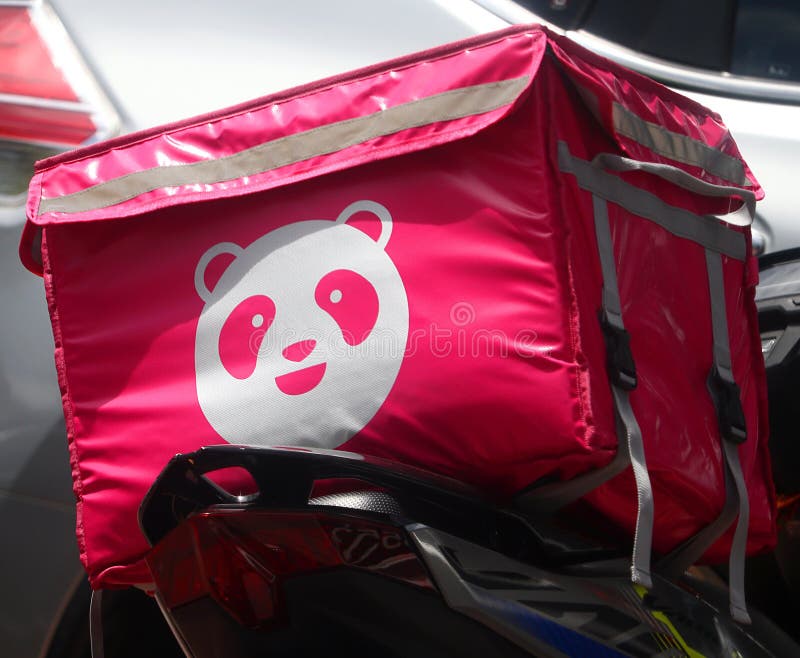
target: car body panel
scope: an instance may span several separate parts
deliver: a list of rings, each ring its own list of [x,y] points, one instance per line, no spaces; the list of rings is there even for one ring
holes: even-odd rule
[[[314,0],[295,0],[290,3],[249,0],[237,2],[235,11],[222,11],[218,0],[197,0],[189,5],[168,2],[104,3],[102,12],[92,0],[54,0],[53,5],[122,112],[128,130],[149,127],[208,112],[362,66],[506,26],[506,22],[481,9],[483,17],[457,14],[459,7],[473,5],[468,2],[432,2],[428,0],[381,0],[380,4],[363,0],[331,3]]]

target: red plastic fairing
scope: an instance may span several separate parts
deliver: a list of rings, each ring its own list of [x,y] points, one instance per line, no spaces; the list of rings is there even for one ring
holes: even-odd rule
[[[360,569],[427,589],[434,588],[422,563],[407,543],[404,532],[398,528],[357,517],[339,514],[245,510],[205,512],[187,520],[161,541],[147,556],[147,563],[166,608],[173,609],[204,597],[211,597],[243,626],[254,627],[281,622],[284,618],[282,600],[282,579],[295,575],[339,567]]]

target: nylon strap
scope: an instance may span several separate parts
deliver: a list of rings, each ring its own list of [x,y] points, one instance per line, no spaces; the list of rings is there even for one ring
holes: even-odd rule
[[[618,449],[615,458],[605,466],[567,481],[538,487],[519,497],[516,502],[519,507],[535,512],[551,513],[580,498],[621,472],[630,464],[633,470],[637,491],[637,501],[638,507],[632,555],[631,575],[634,582],[648,588],[652,586],[650,567],[654,514],[652,488],[647,470],[642,433],[630,403],[628,391],[610,381],[617,424]],[[606,321],[617,331],[625,331],[611,234],[606,201],[595,195],[593,201],[595,229],[603,281],[602,303]]]
[[[628,391],[612,383],[611,387],[616,411],[624,430],[625,442],[636,484],[638,509],[634,538],[631,572],[633,581],[648,588],[652,586],[650,567],[654,512],[652,488],[647,469],[642,434],[630,402]],[[623,321],[614,254],[606,201],[594,195],[593,203],[595,230],[603,279],[603,310],[608,323],[618,330],[625,331]],[[623,440],[622,435],[617,433],[621,445]]]
[[[104,642],[102,618],[103,598],[103,590],[94,590],[91,595],[90,604],[89,622],[90,630],[90,649],[92,658],[104,658],[105,654],[104,649]]]
[[[734,486],[726,486],[726,496],[735,500],[735,504],[738,508],[738,519],[732,543],[729,564],[730,610],[732,618],[742,623],[751,623],[746,607],[744,583],[746,550],[749,521],[749,500],[739,457],[738,445],[722,437],[725,467]],[[719,254],[706,249],[706,259],[711,305],[714,363],[719,376],[726,382],[734,385],[727,318],[722,258]]]
[[[632,555],[631,575],[634,582],[648,588],[652,587],[650,568],[654,515],[652,487],[647,468],[642,434],[626,389],[611,380],[611,387],[617,421],[618,448],[616,457],[606,466],[563,483],[557,483],[537,488],[517,500],[517,504],[533,510],[551,512],[581,497],[621,472],[631,463],[637,490],[637,514]],[[593,205],[596,239],[603,280],[602,305],[605,320],[612,330],[625,333],[612,239],[608,215],[607,201],[598,194],[593,194]],[[580,178],[565,144],[561,142],[559,146],[559,162],[565,172],[576,174],[580,185]],[[586,161],[588,168],[593,166]]]
[[[714,364],[717,375],[726,384],[734,386],[725,300],[722,254],[744,261],[747,255],[745,236],[722,225],[714,217],[697,215],[666,204],[657,197],[605,172],[602,168],[623,171],[642,170],[696,193],[714,197],[741,197],[746,215],[745,220],[738,220],[736,213],[721,218],[731,224],[749,225],[754,214],[755,196],[749,191],[734,187],[713,185],[670,166],[638,162],[610,154],[600,154],[592,163],[572,156],[565,142],[558,142],[558,157],[561,170],[574,175],[580,188],[592,192],[596,234],[603,278],[603,308],[607,322],[619,331],[624,329],[606,202],[610,201],[637,215],[653,221],[677,236],[689,239],[705,247],[712,318]],[[683,571],[696,561],[725,531],[739,514],[730,555],[729,576],[731,616],[737,621],[750,624],[744,593],[744,574],[749,512],[749,501],[736,443],[723,437],[723,446],[726,502],[720,516],[660,563],[668,569]],[[627,450],[636,481],[639,507],[634,542],[632,575],[634,582],[650,585],[650,557],[654,516],[652,489],[646,465],[642,436],[626,391],[612,383],[616,413],[627,438]],[[618,432],[621,448],[622,434]]]
[[[616,413],[618,444],[618,448],[614,459],[606,465],[600,468],[592,470],[566,481],[537,486],[518,496],[515,500],[515,504],[518,508],[530,513],[549,515],[554,513],[565,506],[578,500],[625,470],[630,465],[630,457],[624,437],[626,437],[625,428],[619,414]]]
[[[733,477],[725,459],[723,466],[726,497],[722,512],[714,521],[703,528],[658,562],[657,567],[658,571],[674,578],[678,578],[691,566],[696,563],[730,526],[736,520],[739,509],[738,496],[734,488]]]
[[[696,177],[679,168],[670,165],[634,160],[610,153],[603,153],[596,156],[591,163],[597,166],[617,172],[642,171],[657,176],[689,191],[706,196],[717,197],[741,198],[743,202],[740,210],[718,217],[727,223],[742,226],[750,226],[755,216],[756,197],[752,190],[745,190],[738,187],[713,184]]]
[[[749,524],[749,501],[736,443],[721,437],[726,498],[723,509],[716,519],[659,562],[658,569],[677,577],[698,560],[724,533],[738,517],[729,559],[730,610],[732,618],[741,623],[751,623],[746,607],[744,584],[747,532]],[[711,306],[714,362],[716,371],[725,382],[734,383],[729,343],[722,261],[719,254],[706,250],[706,260]]]
[[[602,161],[595,164],[572,155],[566,143],[561,140],[558,144],[558,160],[561,171],[575,175],[579,187],[624,208],[633,214],[652,221],[676,236],[694,241],[706,248],[742,261],[747,258],[747,247],[745,235],[720,222],[718,217],[699,215],[668,204],[655,195],[641,189],[602,169]],[[747,193],[737,188],[716,187],[723,189],[732,189],[744,199]]]
[[[617,414],[621,418],[626,434],[627,449],[634,475],[637,491],[637,517],[634,535],[631,569],[632,581],[647,588],[652,587],[650,568],[654,517],[654,508],[652,488],[646,463],[642,434],[630,402],[628,393],[616,386],[611,386]]]
[[[624,330],[624,325],[622,317],[622,310],[612,240],[608,215],[607,203],[596,195],[592,195],[595,231],[603,280],[602,303],[609,323],[617,329]]]
[[[729,564],[730,609],[732,618],[741,623],[750,624],[751,620],[746,606],[745,583],[746,552],[749,523],[749,501],[744,477],[739,457],[738,446],[728,441],[724,441],[723,446],[726,462],[732,476],[738,498],[739,516],[732,543]]]

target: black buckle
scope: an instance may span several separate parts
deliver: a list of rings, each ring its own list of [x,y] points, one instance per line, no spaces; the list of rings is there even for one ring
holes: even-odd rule
[[[746,421],[740,397],[740,389],[736,383],[722,378],[715,364],[709,375],[707,382],[708,389],[715,406],[722,438],[738,445],[744,442],[747,438]]]
[[[607,360],[607,367],[610,378],[615,385],[624,390],[629,391],[635,389],[638,382],[635,364],[630,347],[630,334],[623,328],[617,327],[611,324],[605,311],[601,311],[599,318],[605,341]]]

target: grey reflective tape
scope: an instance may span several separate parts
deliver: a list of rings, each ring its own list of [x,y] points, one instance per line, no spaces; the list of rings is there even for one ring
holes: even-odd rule
[[[738,185],[751,186],[745,172],[744,163],[739,159],[696,139],[669,130],[663,126],[644,120],[618,103],[614,103],[612,109],[614,128],[618,133],[663,156],[682,163],[698,167],[718,177]]]
[[[619,172],[636,171],[643,171],[659,177],[687,190],[704,196],[730,198],[732,200],[737,197],[742,200],[745,212],[741,213],[737,210],[728,215],[716,216],[717,218],[739,226],[748,226],[752,224],[755,214],[756,197],[752,191],[732,186],[716,185],[695,177],[683,170],[673,166],[664,164],[638,161],[608,153],[603,153],[596,156],[591,163],[597,166]]]
[[[727,226],[714,217],[698,215],[667,204],[658,197],[626,182],[617,176],[603,171],[586,160],[573,156],[565,142],[558,142],[558,157],[560,170],[575,175],[579,187],[618,205],[632,213],[655,223],[676,236],[694,241],[704,247],[742,261],[747,258],[747,244],[745,235]]]
[[[426,97],[367,115],[330,124],[260,144],[228,156],[187,164],[160,166],[131,173],[71,194],[41,199],[38,215],[51,212],[76,213],[112,206],[160,188],[202,184],[212,184],[258,174],[320,156],[330,154],[373,139],[416,127],[483,114],[512,104],[528,86],[530,77],[523,77],[461,88]]]

